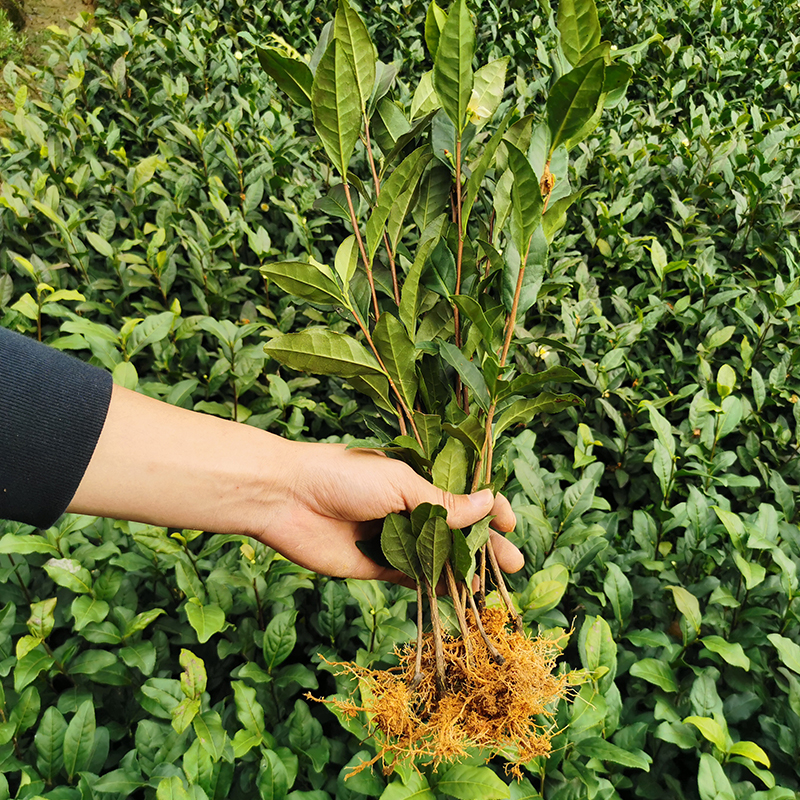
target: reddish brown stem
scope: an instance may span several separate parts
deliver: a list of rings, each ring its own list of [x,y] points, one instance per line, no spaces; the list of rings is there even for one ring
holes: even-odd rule
[[[509,613],[514,623],[516,629],[519,633],[523,632],[522,618],[513,606],[512,600],[508,591],[493,548],[491,537],[487,542],[485,548],[488,555],[495,581]]]
[[[451,597],[453,601],[461,632],[464,643],[467,662],[469,665],[469,660],[472,654],[472,649],[465,615],[458,594],[458,590],[452,568],[448,560],[445,564],[446,579]]]

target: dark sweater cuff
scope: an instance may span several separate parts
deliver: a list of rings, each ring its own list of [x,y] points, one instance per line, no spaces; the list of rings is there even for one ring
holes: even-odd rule
[[[45,528],[54,524],[70,503],[86,470],[103,427],[111,398],[112,380],[110,374],[18,334],[0,327],[0,519],[14,520]]]

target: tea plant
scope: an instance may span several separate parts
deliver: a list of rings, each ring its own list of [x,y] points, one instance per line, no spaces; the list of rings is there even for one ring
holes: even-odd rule
[[[353,230],[338,247],[332,267],[314,260],[265,263],[260,272],[286,291],[316,305],[338,308],[358,334],[313,327],[271,339],[264,350],[283,364],[302,371],[343,378],[375,403],[374,437],[350,445],[374,447],[406,461],[444,491],[461,492],[506,484],[503,432],[579,402],[578,396],[544,390],[546,385],[572,381],[578,375],[563,366],[538,371],[527,349],[534,341],[516,336],[516,323],[547,290],[542,287],[550,245],[564,223],[567,210],[582,194],[571,189],[566,154],[596,128],[605,104],[620,100],[631,69],[613,59],[610,41],[602,41],[594,0],[560,3],[558,16],[563,74],[554,83],[538,116],[505,98],[507,57],[473,69],[475,31],[465,0],[456,0],[447,14],[432,2],[426,17],[426,40],[434,68],[420,77],[408,114],[388,97],[395,72],[377,60],[366,26],[346,0],[340,0],[335,20],[308,63],[282,47],[259,48],[260,62],[294,101],[311,108],[315,128],[339,182],[333,183],[327,198]],[[380,730],[391,739],[380,753],[431,756],[437,761],[466,753],[466,746],[518,747],[521,762],[550,751],[538,718],[564,691],[564,681],[538,678],[515,608],[494,554],[487,518],[467,531],[448,528],[444,507],[424,505],[407,517],[393,514],[386,519],[380,541],[383,558],[417,584],[418,632],[415,658],[399,681],[369,683]],[[499,645],[486,631],[481,617],[491,579],[519,638]],[[444,581],[458,625],[459,644],[446,647],[435,586]],[[430,607],[431,642],[425,643],[422,631],[423,593]],[[364,164],[364,180],[351,173],[351,162]],[[506,639],[505,626],[494,624],[493,638]],[[490,662],[507,665],[488,679]],[[487,711],[486,696],[494,696],[495,712]],[[425,660],[436,665],[426,676]]]

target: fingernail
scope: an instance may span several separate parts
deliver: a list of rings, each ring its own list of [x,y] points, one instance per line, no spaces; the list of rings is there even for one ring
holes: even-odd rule
[[[491,490],[487,488],[471,495],[470,496],[470,502],[476,506],[484,506],[489,500],[493,500],[493,494]]]

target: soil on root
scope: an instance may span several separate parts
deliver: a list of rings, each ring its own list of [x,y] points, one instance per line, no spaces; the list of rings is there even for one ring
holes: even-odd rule
[[[549,755],[551,737],[555,734],[553,718],[557,701],[570,692],[569,676],[554,674],[557,659],[570,634],[565,633],[560,639],[532,638],[510,629],[506,612],[495,608],[482,612],[483,627],[504,660],[500,664],[493,659],[473,621],[466,641],[462,638],[446,638],[443,646],[447,681],[443,694],[437,688],[433,634],[429,633],[423,638],[422,680],[414,686],[416,647],[409,644],[399,653],[400,666],[392,670],[373,670],[350,663],[334,665],[359,679],[362,703],[334,698],[320,700],[350,717],[366,711],[379,749],[375,758],[360,765],[351,775],[382,759],[386,774],[401,762],[414,763],[417,759],[438,766],[441,762],[455,760],[477,747],[488,755],[516,753],[508,771],[520,775],[520,765],[539,755]]]

